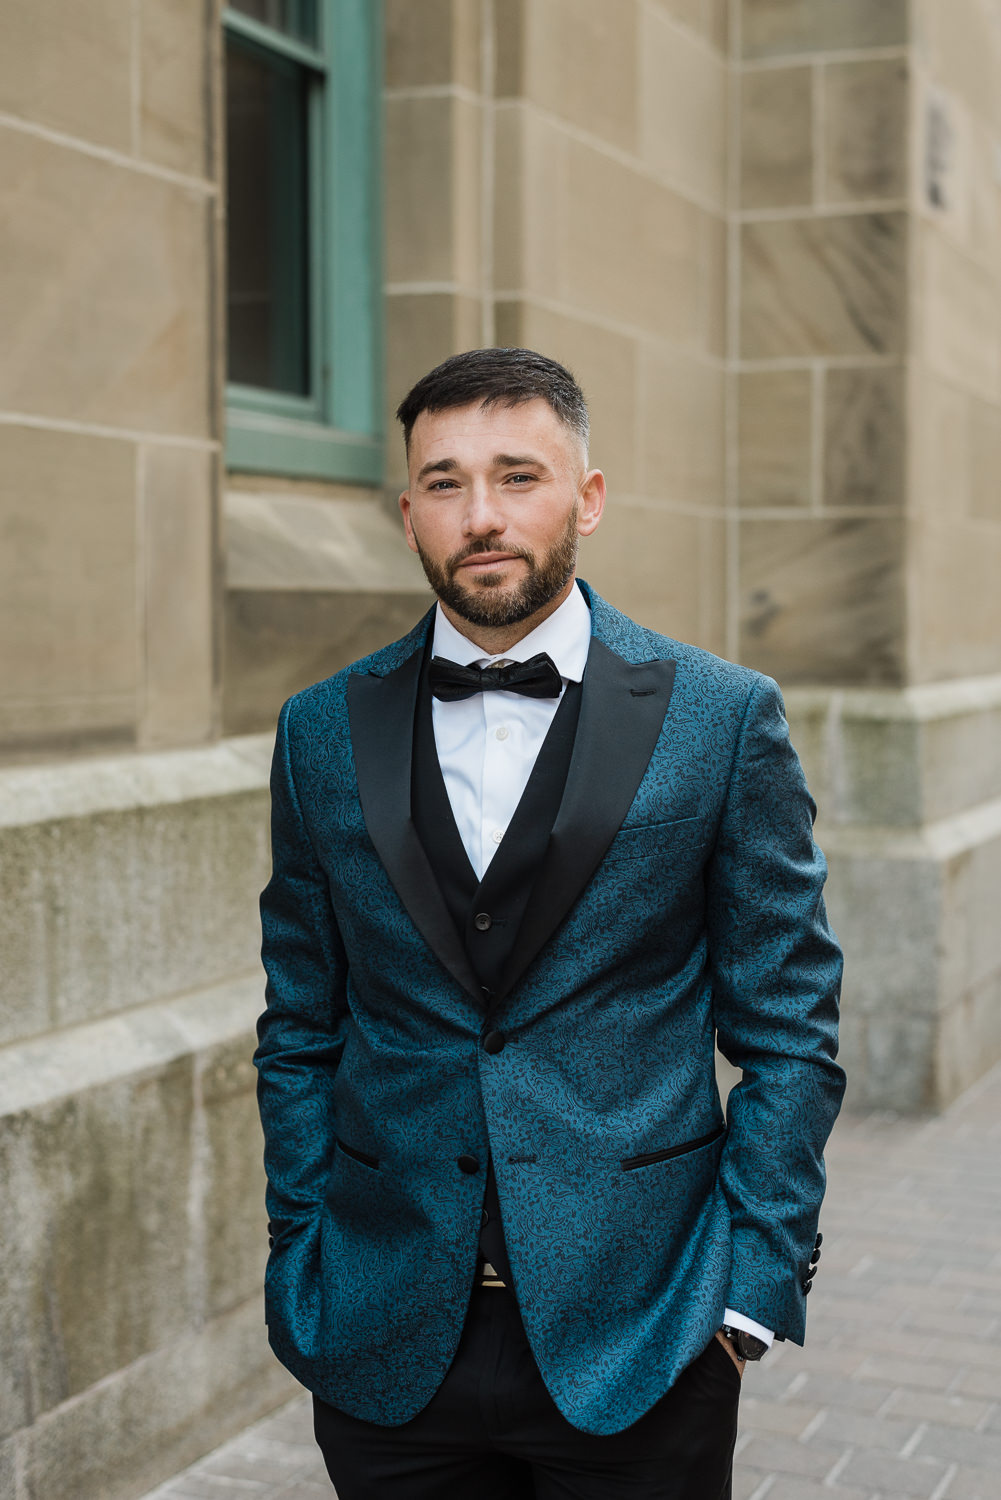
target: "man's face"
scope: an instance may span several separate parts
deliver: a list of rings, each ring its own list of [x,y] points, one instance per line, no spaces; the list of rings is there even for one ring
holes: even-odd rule
[[[586,471],[583,445],[540,397],[515,406],[474,404],[437,413],[421,412],[413,428],[408,458],[409,488],[399,497],[408,543],[421,559],[430,584],[448,611],[477,627],[506,627],[529,618],[567,589],[575,570],[578,538],[595,530],[604,503],[604,482],[599,470]]]

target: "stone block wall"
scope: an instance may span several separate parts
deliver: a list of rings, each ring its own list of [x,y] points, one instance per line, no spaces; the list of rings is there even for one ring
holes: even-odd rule
[[[910,334],[910,154],[911,64],[906,4],[779,4],[772,0],[746,0],[740,9],[738,92],[739,236],[734,329],[740,652],[744,659],[786,683],[898,684],[906,678],[905,536],[907,415],[906,359]]]
[[[592,456],[608,473],[614,498],[598,535],[584,546],[580,567],[594,585],[653,625],[721,651],[726,643],[725,411],[728,67],[726,6],[713,0],[496,0],[489,6],[466,0],[387,3],[387,430],[393,432],[392,410],[412,381],[435,361],[458,349],[493,343],[537,347],[568,363],[581,381],[593,411]],[[389,457],[394,490],[404,473],[398,437]]]
[[[786,691],[791,724],[820,805],[818,836],[830,860],[829,906],[846,951],[843,1050],[853,1103],[911,1108],[946,1103],[1001,1054],[1001,938],[982,910],[1001,863],[1001,724],[997,712],[1001,634],[998,381],[1001,376],[1001,6],[994,0],[964,0],[957,6],[740,0],[734,46],[739,194],[732,352],[736,381],[731,463],[736,474],[739,625],[735,655],[775,676]]]
[[[946,7],[922,0],[915,7],[914,64],[915,75],[914,132],[919,179],[915,191],[914,301],[912,417],[914,437],[910,554],[909,648],[912,680],[923,682],[1001,672],[1001,202],[1001,7],[986,0],[958,0]]]
[[[210,0],[149,0],[68,5],[59,0],[16,1],[5,9],[0,78],[0,206],[5,248],[0,301],[5,350],[0,380],[0,754],[206,741],[217,731],[217,519],[220,435],[219,206],[217,131],[218,10]]]

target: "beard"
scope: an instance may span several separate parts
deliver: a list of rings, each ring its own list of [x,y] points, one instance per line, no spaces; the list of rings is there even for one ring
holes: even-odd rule
[[[563,533],[549,551],[540,559],[529,549],[511,548],[489,537],[473,542],[441,563],[428,556],[414,532],[418,555],[429,583],[439,600],[468,623],[481,628],[504,628],[520,623],[548,604],[566,585],[574,575],[578,553],[577,508],[575,504]],[[468,558],[493,551],[509,552],[526,563],[529,572],[519,583],[505,586],[499,575],[481,575],[480,589],[474,593],[456,578],[456,571]]]

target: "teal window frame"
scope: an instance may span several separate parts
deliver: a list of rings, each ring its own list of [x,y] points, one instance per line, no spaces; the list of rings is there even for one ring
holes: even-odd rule
[[[381,0],[317,0],[318,43],[315,47],[277,31],[226,5],[221,13],[225,30],[236,38],[306,67],[312,75],[308,118],[311,395],[303,397],[227,382],[225,466],[231,470],[379,485],[383,479],[382,388],[382,300],[380,198],[381,164]]]

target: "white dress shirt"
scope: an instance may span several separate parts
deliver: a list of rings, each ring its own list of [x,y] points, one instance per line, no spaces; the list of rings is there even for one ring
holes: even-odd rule
[[[450,703],[433,698],[432,713],[436,748],[449,799],[462,841],[477,877],[481,880],[514,814],[561,699],[537,699],[499,689]],[[461,665],[494,666],[504,662],[523,662],[544,651],[550,655],[565,684],[582,680],[591,638],[591,612],[576,586],[565,601],[544,622],[501,656],[484,656],[482,649],[456,630],[438,606],[431,652]]]
[[[465,849],[477,878],[481,880],[510,823],[562,698],[536,699],[505,690],[494,690],[452,702],[432,699],[432,716],[436,748],[452,811]],[[501,656],[488,656],[449,622],[438,604],[431,653],[465,666],[494,666],[509,662],[524,662],[540,652],[549,653],[564,683],[582,681],[591,639],[591,613],[579,589],[575,586],[565,601],[545,621]],[[727,1307],[723,1320],[772,1344],[773,1332]]]

